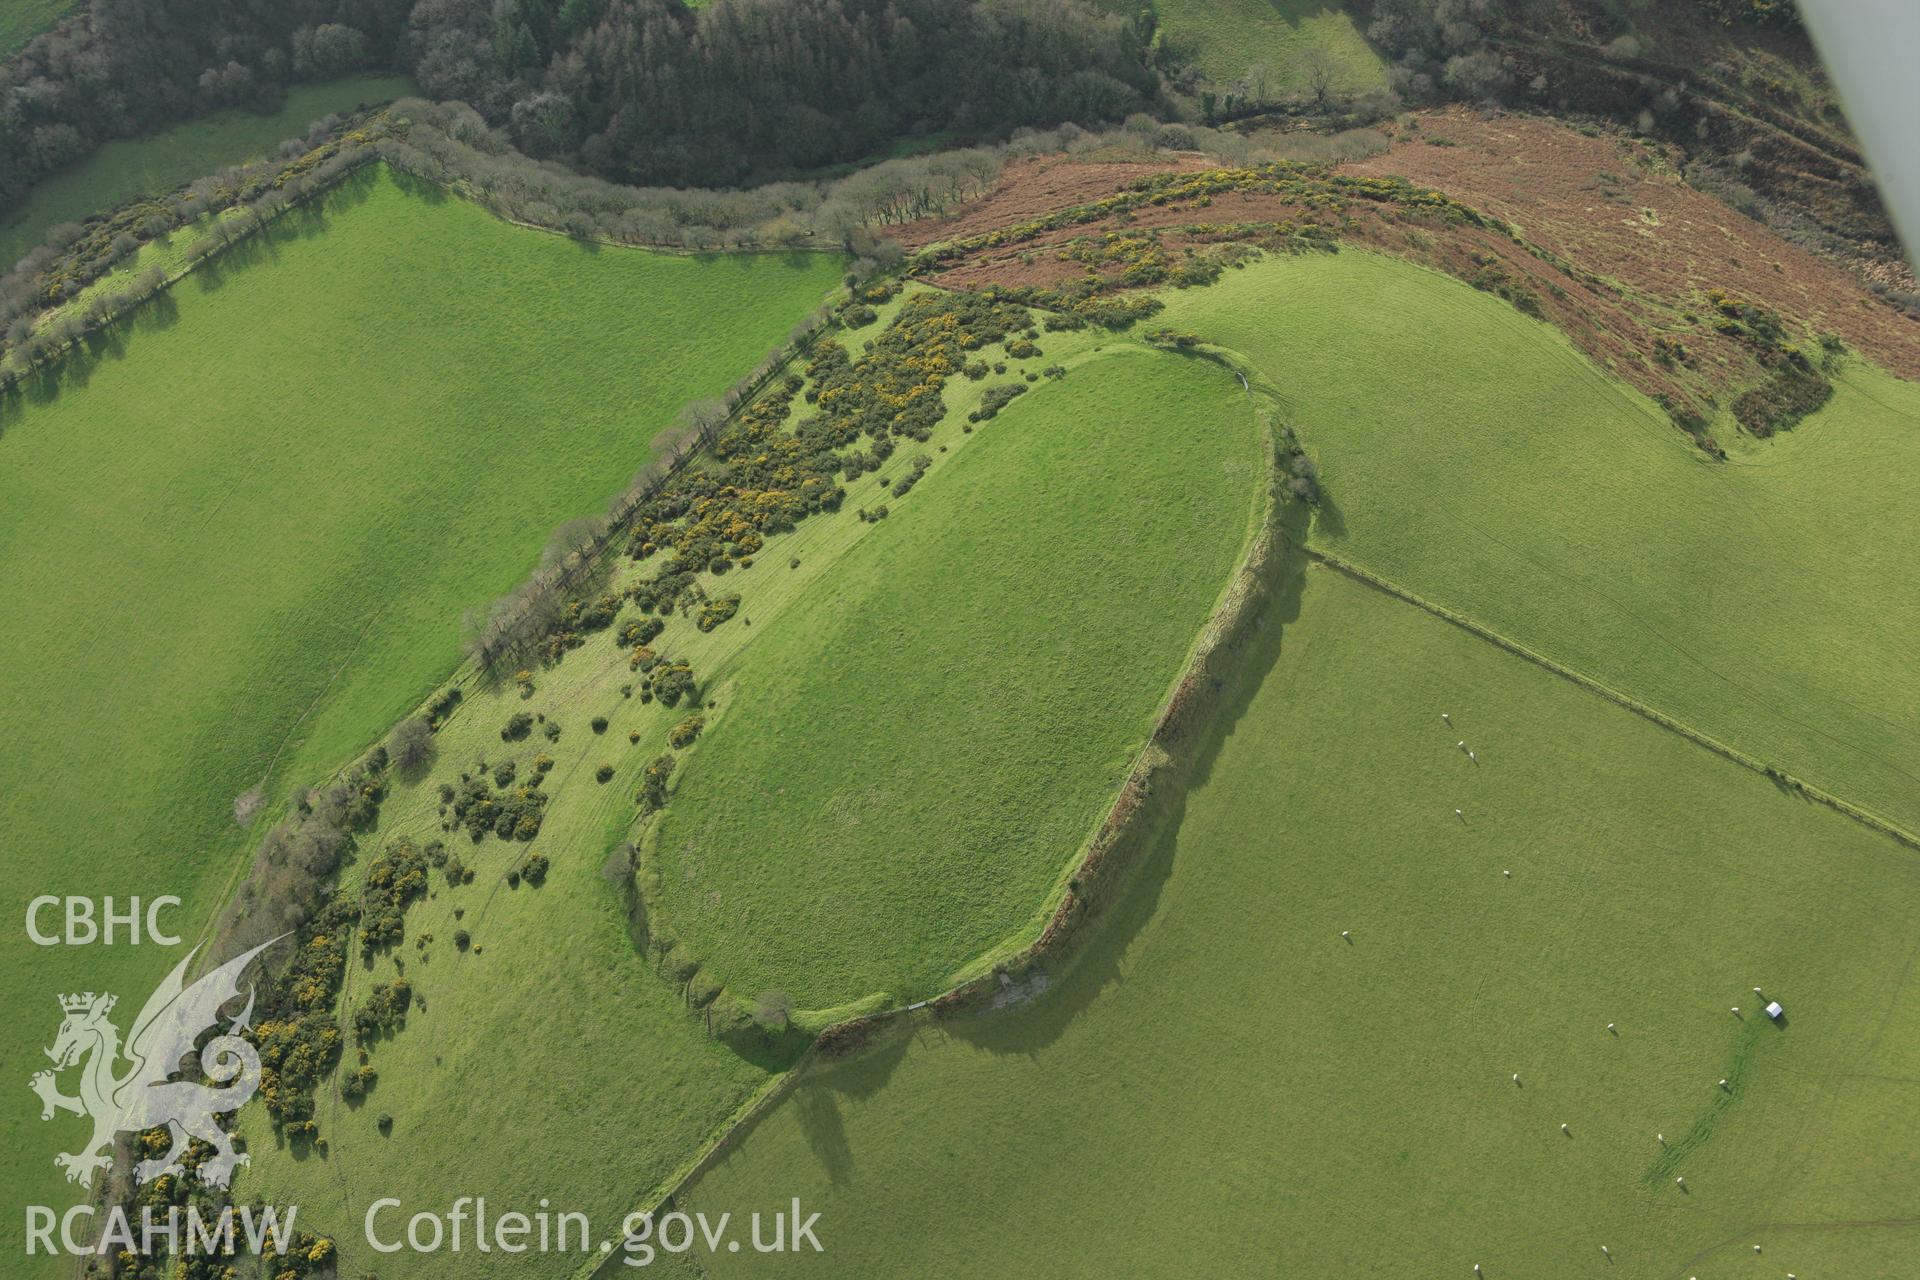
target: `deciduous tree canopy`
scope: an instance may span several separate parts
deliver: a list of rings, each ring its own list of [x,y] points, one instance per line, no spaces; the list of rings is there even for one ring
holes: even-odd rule
[[[721,0],[697,11],[678,0],[96,0],[88,12],[38,39],[0,71],[0,207],[18,198],[33,182],[105,141],[223,106],[265,103],[291,79],[329,76],[367,65],[411,70],[434,98],[468,102],[531,155],[567,160],[602,176],[646,184],[725,186],[863,158],[915,133],[989,134],[1018,126],[1119,119],[1155,99],[1160,89],[1136,26],[1095,11],[1085,0]]]

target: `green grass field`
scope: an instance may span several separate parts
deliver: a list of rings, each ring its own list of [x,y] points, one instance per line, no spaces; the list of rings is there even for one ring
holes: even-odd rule
[[[1017,931],[1037,931],[1036,912],[1111,798],[1243,545],[1260,463],[1252,418],[1238,385],[1219,368],[1121,347],[1006,409],[924,504],[906,504],[844,561],[833,584],[766,627],[727,713],[691,757],[658,837],[662,911],[687,946],[734,992],[786,991],[802,1009],[836,1005],[884,990],[901,1001],[938,992],[953,972]]]
[[[43,241],[50,229],[63,222],[77,222],[142,196],[160,194],[231,165],[271,154],[283,140],[304,135],[311,123],[332,113],[399,97],[414,91],[411,80],[403,76],[363,75],[289,88],[278,111],[265,114],[236,109],[224,110],[166,128],[146,137],[112,141],[37,185],[22,203],[0,212],[0,270],[4,270]]]
[[[1242,351],[1285,392],[1285,412],[1321,465],[1330,503],[1315,523],[1313,542],[1716,738],[1907,827],[1920,830],[1920,671],[1909,638],[1920,633],[1920,599],[1910,567],[1920,560],[1920,525],[1911,519],[1911,484],[1920,471],[1920,389],[1850,359],[1829,405],[1794,430],[1721,465],[1703,459],[1655,406],[1606,377],[1549,328],[1454,280],[1392,261],[1352,252],[1266,261],[1209,288],[1170,295],[1166,321]]]
[[[381,1081],[357,1109],[327,1090],[320,1111],[326,1158],[279,1144],[262,1115],[248,1116],[255,1162],[243,1190],[301,1206],[311,1222],[339,1238],[347,1264],[410,1277],[493,1275],[512,1260],[444,1255],[377,1258],[359,1244],[358,1227],[375,1193],[426,1204],[477,1193],[500,1205],[548,1198],[613,1223],[683,1165],[792,1058],[799,1041],[725,1048],[635,945],[625,878],[608,872],[609,855],[635,832],[638,773],[686,711],[622,696],[627,651],[604,633],[536,677],[533,696],[476,683],[438,738],[438,761],[426,777],[397,786],[382,815],[381,838],[441,839],[437,786],[478,765],[552,755],[545,822],[532,845],[444,836],[477,878],[456,889],[434,876],[435,896],[409,911],[407,947],[350,970],[345,1009],[402,965],[418,996],[406,1029],[371,1051]],[[653,645],[694,665],[720,766],[732,732],[800,733],[775,715],[808,686],[799,662],[863,662],[876,691],[897,678],[903,692],[870,712],[896,727],[962,714],[1004,742],[983,759],[933,729],[889,738],[926,769],[924,738],[949,749],[940,777],[970,797],[1017,782],[994,773],[1014,751],[1037,752],[991,705],[951,710],[926,668],[969,691],[954,652],[990,646],[1002,626],[977,603],[1052,593],[1058,612],[1014,613],[1040,629],[1018,642],[1029,663],[1072,642],[1089,662],[1106,659],[1099,607],[1054,577],[1067,563],[1087,568],[1122,602],[1150,591],[1181,624],[1147,624],[1130,613],[1114,625],[1143,674],[1082,727],[1108,750],[1061,783],[1093,793],[1106,789],[1174,673],[1246,533],[1257,462],[1252,414],[1225,372],[1086,333],[1047,335],[1045,356],[1010,365],[1010,377],[1058,360],[1070,370],[969,435],[963,421],[988,385],[955,379],[945,391],[949,411],[926,446],[936,461],[909,495],[894,499],[872,473],[855,482],[843,509],[770,539],[754,563],[707,585],[743,595],[741,618],[704,634],[677,614]],[[862,904],[869,917],[853,932],[813,920],[773,932],[789,949],[749,955],[787,975],[818,965],[832,978],[866,965],[853,996],[908,937],[940,937],[945,912],[971,889],[998,892],[975,864],[889,869],[899,843],[861,846],[867,876],[940,882],[948,893]],[[1029,844],[1017,891],[994,898],[999,914],[975,910],[936,977],[1028,922],[1096,818],[1098,793],[1049,844]],[[1067,535],[1044,564],[1023,543],[1040,531],[1039,481],[1052,498],[1110,534],[1128,502],[1156,513],[1143,527],[1182,556],[1184,583],[1120,538],[1109,560]],[[702,740],[666,810],[696,823],[721,800]],[[928,593],[892,593],[912,612],[886,616],[882,584],[940,574],[929,553],[970,564],[973,581]],[[560,726],[559,741],[501,742],[500,725],[522,709]],[[553,862],[544,886],[509,888],[504,876],[531,849]],[[866,653],[843,629],[860,623],[888,642],[888,653]],[[855,511],[886,499],[893,513],[883,522],[861,523]],[[1031,708],[1036,695],[1009,677],[1010,703]],[[527,1067],[539,1045],[580,1046]],[[998,851],[955,844],[986,866]],[[676,895],[666,903],[667,927],[681,929]],[[462,955],[449,942],[464,927],[474,947]],[[526,1158],[542,1149],[568,1152],[561,1163]],[[742,962],[729,938],[712,960]],[[391,1136],[373,1124],[381,1111],[396,1117]],[[1174,447],[1200,437],[1201,453]]]
[[[829,255],[697,257],[598,248],[511,227],[465,201],[414,195],[374,173],[211,269],[185,279],[90,354],[61,366],[57,392],[39,385],[0,412],[0,601],[6,602],[4,719],[15,744],[0,760],[0,820],[13,920],[35,894],[182,895],[188,904],[173,920],[191,937],[211,914],[251,843],[230,816],[233,798],[259,783],[277,805],[293,786],[316,783],[380,736],[456,665],[462,613],[519,581],[555,523],[598,508],[647,458],[648,441],[687,399],[719,393],[836,284],[840,262]],[[110,988],[133,1010],[177,956],[158,947],[36,949],[15,929],[3,945],[8,1061],[35,1060],[58,1024],[58,991]],[[17,1106],[2,1119],[9,1183],[26,1202],[63,1203],[52,1155],[79,1142],[77,1122],[40,1125],[33,1107]],[[18,1250],[21,1215],[0,1223],[0,1251]]]
[[[1187,56],[1219,87],[1241,82],[1267,100],[1309,95],[1314,65],[1323,66],[1334,92],[1358,92],[1385,85],[1385,65],[1346,6],[1335,0],[1154,0],[1163,40]],[[1106,7],[1130,16],[1141,7],[1125,0],[1105,0]]]
[[[935,1022],[803,1085],[696,1186],[682,1207],[739,1216],[800,1201],[819,1213],[824,1254],[762,1259],[745,1251],[706,1258],[710,1273],[864,1275],[1407,1276],[1611,1276],[1900,1275],[1913,1254],[1918,1031],[1912,1016],[1920,870],[1907,850],[1412,606],[1297,558],[1235,682],[1219,741],[1161,844],[1079,961],[1037,1003],[1009,1015]],[[1754,985],[1786,1002],[1785,1028],[1756,1015]]]
[[[0,10],[0,58],[9,58],[25,47],[33,37],[50,29],[78,7],[78,0],[9,0]]]

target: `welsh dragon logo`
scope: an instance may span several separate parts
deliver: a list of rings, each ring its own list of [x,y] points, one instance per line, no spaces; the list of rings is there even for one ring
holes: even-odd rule
[[[237,1033],[249,1027],[256,993],[249,985],[245,1008],[200,1051],[202,1071],[215,1085],[170,1079],[203,1032],[218,1025],[221,1007],[240,995],[239,976],[277,937],[227,963],[187,987],[183,979],[198,947],[188,954],[151,995],[132,1024],[123,1050],[118,1028],[108,1019],[118,997],[90,992],[59,997],[64,1017],[53,1045],[45,1052],[55,1065],[32,1075],[30,1086],[43,1102],[42,1120],[52,1119],[57,1109],[93,1119],[93,1137],[76,1152],[54,1157],[69,1181],[90,1187],[97,1171],[112,1164],[111,1145],[116,1134],[167,1126],[172,1143],[163,1157],[139,1161],[134,1171],[136,1183],[184,1171],[179,1159],[195,1137],[214,1147],[214,1154],[199,1165],[199,1176],[205,1184],[226,1188],[236,1167],[248,1163],[213,1117],[239,1110],[260,1087],[261,1067],[257,1050]],[[55,1075],[83,1062],[77,1098],[60,1093]],[[129,1065],[120,1071],[122,1054]]]

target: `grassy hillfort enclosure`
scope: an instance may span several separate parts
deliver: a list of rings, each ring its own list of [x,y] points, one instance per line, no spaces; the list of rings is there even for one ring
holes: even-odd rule
[[[707,586],[741,595],[739,616],[708,631],[676,612],[646,646],[692,664],[703,694],[671,708],[622,693],[636,678],[624,647],[602,633],[532,680],[533,689],[474,687],[441,733],[436,766],[398,787],[382,812],[381,840],[445,841],[450,860],[478,874],[469,885],[432,871],[432,897],[407,913],[408,948],[349,971],[345,1007],[404,975],[416,994],[406,1027],[370,1050],[380,1080],[363,1103],[321,1103],[327,1158],[253,1129],[258,1184],[332,1222],[359,1222],[377,1185],[415,1203],[479,1193],[502,1205],[545,1196],[614,1220],[686,1158],[788,1063],[804,1041],[743,1027],[722,1042],[692,998],[718,981],[751,1001],[778,987],[802,1010],[888,991],[898,1000],[936,990],[947,974],[1029,923],[1095,819],[1243,544],[1261,467],[1254,420],[1239,385],[1220,368],[1077,333],[1052,337],[1030,367],[1058,359],[1067,371],[980,424],[969,422],[987,389],[960,380],[926,446],[936,462],[904,497],[890,473],[858,483],[841,510],[813,516]],[[697,705],[707,726],[671,793],[663,843],[700,833],[701,880],[665,856],[643,918],[654,939],[670,928],[699,972],[664,982],[635,947],[620,844],[634,833],[633,789],[672,728]],[[761,794],[827,802],[853,839],[811,846],[846,861],[789,882],[753,871],[754,841],[710,837]],[[918,816],[908,779],[937,774],[942,796],[975,797],[1031,786],[1021,772],[1080,802],[1066,807],[1057,827],[1013,845],[989,877],[977,869],[1001,848],[954,799],[948,817]],[[546,800],[538,834],[525,844],[444,832],[443,786],[480,774],[541,777]],[[820,776],[806,732],[842,732],[850,752],[875,722],[871,704],[843,725],[815,689],[852,671],[886,699],[899,762],[865,759],[856,784]],[[789,764],[776,783],[736,765],[728,734],[779,732]],[[1026,734],[1036,706],[1075,708],[1080,755],[1061,756]],[[584,1128],[625,1136],[558,1169],[521,1158],[528,1145],[564,1145]],[[597,1051],[520,1070],[531,1045],[587,1036]],[[773,902],[800,922],[776,931],[786,950],[744,951],[739,944],[771,914]],[[1051,599],[1055,610],[996,641],[1006,601]],[[493,1275],[489,1259],[418,1259],[408,1274]],[[490,1102],[519,1117],[509,1132],[471,1101],[473,1072],[488,1080]],[[1078,673],[1124,662],[1136,671],[1090,692]],[[1088,560],[1103,552],[1098,597],[1075,595]],[[505,739],[501,727],[523,708],[536,720],[525,739]],[[887,499],[887,519],[861,520],[854,504]],[[943,591],[903,592],[901,585],[960,576]],[[536,886],[521,874],[534,854],[551,860]],[[959,668],[992,651],[1015,665],[983,661],[979,678]],[[348,1261],[376,1263],[357,1240],[345,1240]],[[328,1171],[338,1161],[365,1173],[347,1184]],[[1062,515],[1104,535],[1078,541]],[[1044,704],[1026,682],[1059,684]],[[794,824],[792,805],[760,819]]]
[[[1582,1275],[1612,1256],[1622,1276],[1744,1275],[1759,1242],[1769,1271],[1892,1276],[1912,1248],[1905,1163],[1919,1132],[1899,1101],[1920,1044],[1910,1017],[1920,880],[1910,852],[1374,588],[1297,558],[1241,668],[1202,781],[1166,815],[1168,831],[1104,930],[1043,999],[1012,1014],[918,1021],[862,1058],[814,1074],[693,1187],[685,1208],[745,1212],[799,1197],[832,1230],[827,1254],[799,1259],[714,1256],[711,1274],[896,1275],[910,1246],[917,1275],[1014,1274],[1044,1256],[1050,1274],[1384,1274]],[[1791,1025],[1769,1023],[1749,991],[1757,984],[1787,1002]],[[967,1212],[931,1214],[965,1191]]]
[[[555,523],[601,504],[646,458],[647,441],[688,398],[716,393],[817,303],[838,277],[831,255],[707,258],[594,249],[504,224],[464,202],[414,193],[373,174],[259,244],[259,259],[193,275],[141,312],[106,348],[63,365],[57,394],[9,398],[0,419],[0,597],[17,604],[0,646],[9,675],[7,723],[32,728],[41,745],[0,762],[8,867],[61,867],[54,884],[13,877],[11,919],[38,893],[181,894],[188,905],[170,921],[191,937],[218,906],[251,836],[234,822],[235,798],[260,786],[269,802],[255,836],[294,785],[311,785],[382,734],[459,661],[460,611],[512,586]],[[40,951],[16,933],[5,944],[10,1061],[34,1057],[56,1023],[55,991],[107,985],[133,1004],[169,964],[160,948]],[[5,1114],[9,1180],[50,1204],[62,1194],[34,1113],[15,1107]],[[0,1247],[16,1247],[19,1218],[8,1217]]]
[[[830,592],[817,593],[760,636],[762,676],[693,757],[659,835],[660,909],[731,988],[785,990],[802,1009],[838,1005],[884,990],[900,1002],[938,993],[955,971],[1029,922],[1115,787],[1244,538],[1244,517],[1261,463],[1242,391],[1223,371],[1134,349],[1073,365],[1067,380],[1008,410],[1007,422],[958,461],[938,506],[890,520],[845,562]],[[880,733],[872,700],[844,697],[851,676],[885,706]],[[1020,602],[1045,602],[1038,620]]]
[[[1920,1248],[1920,288],[1839,104],[1788,0],[93,0],[21,0],[0,17],[0,860],[6,874],[0,1276],[48,1280],[586,1280],[800,1276],[1914,1280]],[[111,1212],[298,1206],[293,1247],[258,1259],[103,1233]],[[120,923],[114,944],[48,945],[66,898]],[[175,943],[124,944],[128,908],[166,895]],[[813,1218],[821,1251],[763,1245],[776,1211]],[[651,1257],[618,1239],[631,1213],[648,1216]]]

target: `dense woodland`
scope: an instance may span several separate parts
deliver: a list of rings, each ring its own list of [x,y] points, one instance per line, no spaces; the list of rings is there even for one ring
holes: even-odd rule
[[[882,151],[902,135],[949,130],[982,135],[1024,125],[1117,120],[1151,102],[1157,86],[1133,27],[1075,0],[729,0],[692,12],[676,0],[567,0],[557,8],[547,0],[422,0],[412,21],[414,68],[430,96],[465,98],[495,121],[505,117],[520,148],[534,155],[573,155],[592,172],[623,181],[680,185],[726,185],[760,175],[789,173]]]
[[[499,157],[509,150],[594,179],[652,189],[757,186],[887,154],[913,138],[984,142],[1026,127],[1116,122],[1129,116],[1236,118],[1271,105],[1209,90],[1158,41],[1152,0],[1126,18],[1096,0],[717,0],[696,10],[674,0],[99,0],[0,67],[0,210],[20,198],[34,182],[106,141],[228,105],[269,105],[288,83],[370,68],[410,71],[430,97],[477,112],[478,129],[454,129],[454,142]],[[1703,123],[1686,94],[1647,88],[1641,67],[1664,70],[1627,30],[1641,24],[1794,30],[1799,20],[1789,0],[1674,0],[1629,14],[1596,0],[1355,0],[1369,40],[1392,61],[1393,92],[1375,91],[1374,116],[1404,101],[1494,99],[1616,117],[1694,148],[1747,157],[1756,150],[1736,111]],[[1849,241],[1879,248],[1891,240],[1859,165],[1843,154],[1837,166],[1816,155],[1810,165],[1850,203],[1817,211]],[[1781,186],[1789,204],[1813,198],[1792,180],[1810,161],[1796,152],[1771,165],[1763,145],[1758,187]],[[1605,43],[1608,61],[1597,69],[1580,49]],[[538,181],[540,203],[564,182]],[[447,164],[447,155],[427,155],[422,171]]]
[[[1147,60],[1140,27],[1097,12],[1082,0],[724,0],[696,11],[675,0],[96,0],[86,14],[39,38],[0,71],[0,207],[18,198],[33,182],[105,141],[223,106],[271,102],[286,83],[374,66],[411,70],[434,98],[467,101],[532,155],[566,158],[603,177],[652,184],[715,186],[790,174],[883,151],[902,135],[946,131],[985,136],[1023,125],[1115,120],[1154,104],[1158,81]]]
[[[87,12],[32,41],[16,58],[0,67],[0,208],[19,198],[32,183],[112,138],[131,135],[224,106],[272,104],[291,80],[328,78],[363,66],[390,63],[403,33],[412,0],[94,0]]]

